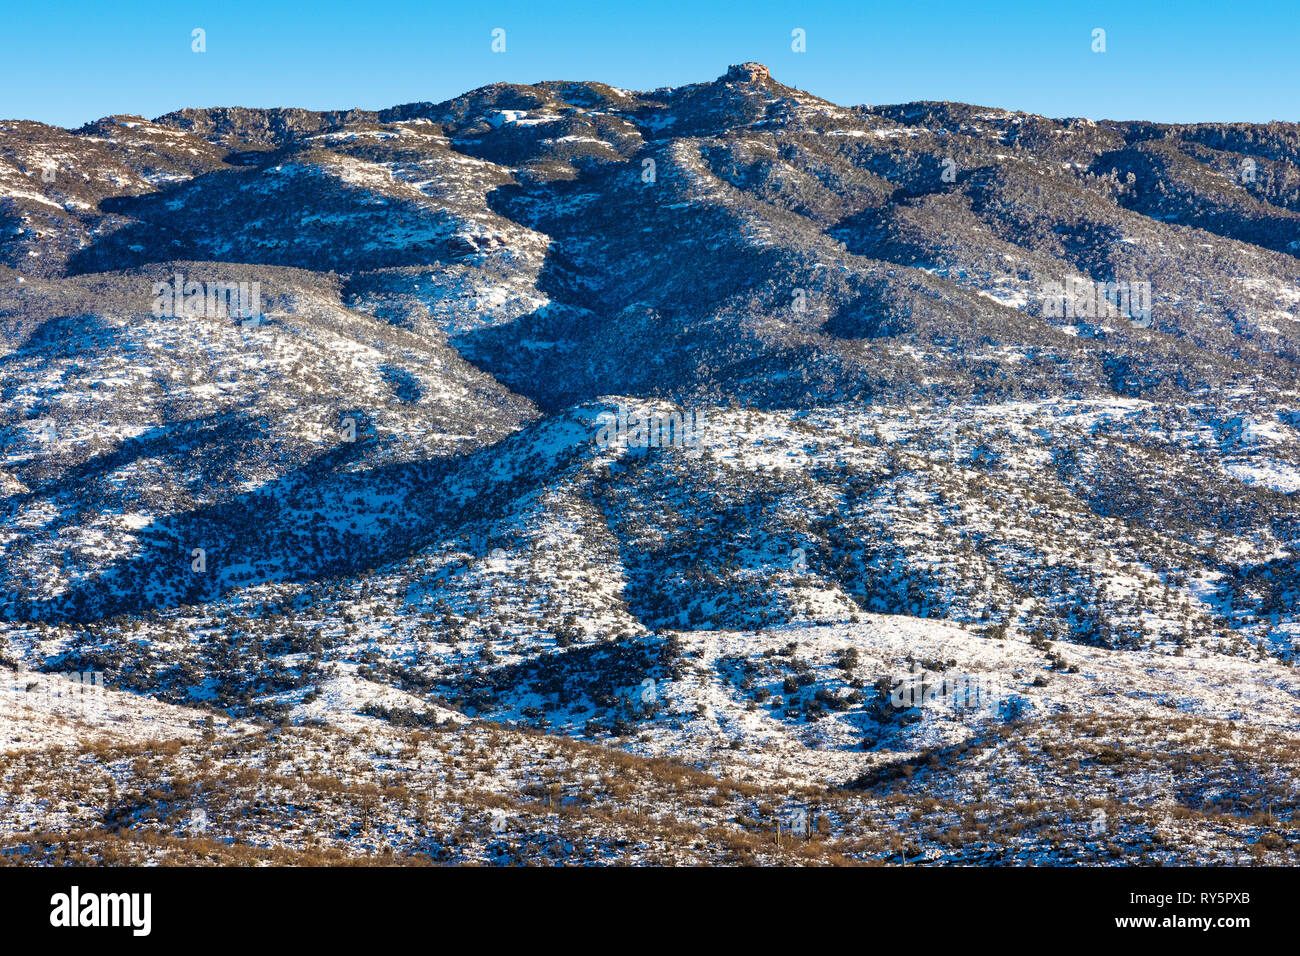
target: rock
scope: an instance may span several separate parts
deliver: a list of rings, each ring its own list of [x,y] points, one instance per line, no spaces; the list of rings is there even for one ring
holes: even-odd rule
[[[722,79],[741,82],[754,83],[768,79],[770,75],[768,68],[762,63],[752,61],[729,66],[728,70]]]

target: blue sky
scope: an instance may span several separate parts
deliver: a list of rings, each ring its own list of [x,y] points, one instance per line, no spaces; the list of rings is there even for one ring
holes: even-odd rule
[[[1062,116],[1171,121],[1300,120],[1300,4],[1280,2],[1059,3],[841,2],[565,2],[274,2],[5,2],[0,48],[6,79],[0,87],[0,116],[74,126],[113,112],[153,116],[185,106],[381,107],[419,100],[441,100],[494,81],[533,82],[549,79],[597,79],[634,90],[712,79],[731,63],[753,58],[768,64],[775,78],[844,105],[946,99]],[[506,29],[506,52],[491,52],[491,30]],[[191,52],[191,32],[205,29],[207,53]],[[1106,30],[1106,53],[1091,52],[1093,29]],[[805,30],[807,52],[791,51],[791,30]]]

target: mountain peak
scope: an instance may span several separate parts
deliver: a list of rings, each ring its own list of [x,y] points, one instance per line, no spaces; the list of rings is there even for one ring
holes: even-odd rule
[[[729,66],[722,79],[744,82],[755,83],[770,78],[770,72],[764,64],[754,61],[749,61]]]

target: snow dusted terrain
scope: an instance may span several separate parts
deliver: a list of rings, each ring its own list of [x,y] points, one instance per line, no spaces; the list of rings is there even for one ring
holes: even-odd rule
[[[330,112],[228,108],[104,119],[74,131],[9,120],[0,133],[0,860],[43,863],[1294,863],[1300,798],[1300,383],[1300,126],[1059,120],[945,102],[845,108],[780,84],[759,64],[739,64],[714,81],[637,93],[589,81],[489,86],[442,103]],[[1085,283],[1149,285],[1150,314],[1060,306],[1050,290]],[[215,287],[257,288],[253,315],[223,306]]]

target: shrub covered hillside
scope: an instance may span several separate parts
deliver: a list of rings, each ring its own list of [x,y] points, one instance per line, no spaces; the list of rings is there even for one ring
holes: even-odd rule
[[[372,111],[220,108],[105,118],[76,130],[0,121],[0,861],[131,863],[1295,863],[1300,725],[1300,126],[1057,119],[951,103],[843,107],[781,84],[760,64],[744,63],[712,81],[642,93],[581,81],[482,87],[451,100]]]

